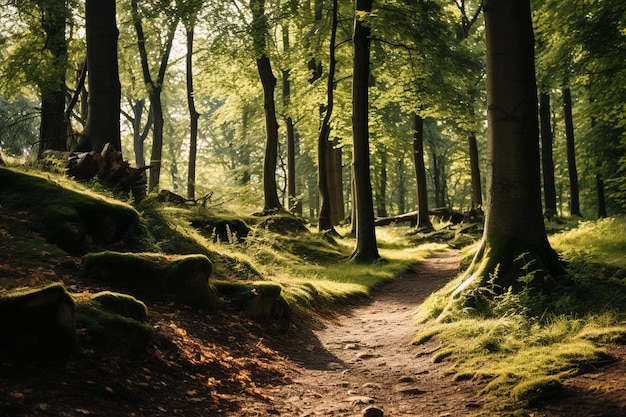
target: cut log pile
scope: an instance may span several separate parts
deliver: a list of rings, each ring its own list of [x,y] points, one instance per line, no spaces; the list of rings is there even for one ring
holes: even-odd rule
[[[97,176],[100,182],[107,185],[118,187],[127,191],[141,178],[143,174],[151,166],[146,166],[138,168],[131,167],[129,163],[123,160],[121,152],[116,150],[112,144],[107,143],[100,153],[94,151],[88,152],[66,152],[62,151],[48,150],[43,153],[43,157],[47,159],[65,161],[68,175],[79,180],[88,181]]]

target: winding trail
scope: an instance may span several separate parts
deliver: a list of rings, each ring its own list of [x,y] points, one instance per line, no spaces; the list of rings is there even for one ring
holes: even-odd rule
[[[368,302],[345,311],[319,329],[310,330],[302,329],[296,332],[297,344],[292,337],[277,347],[293,366],[288,371],[292,383],[277,387],[270,394],[273,400],[268,404],[251,407],[242,415],[323,416],[362,416],[367,407],[374,407],[384,412],[384,416],[461,416],[476,413],[481,405],[476,399],[476,383],[453,382],[450,376],[440,373],[447,365],[432,363],[432,354],[439,348],[435,341],[421,346],[410,345],[418,330],[414,317],[415,308],[430,294],[443,286],[459,272],[458,252],[451,250],[434,254],[408,272],[377,291]]]

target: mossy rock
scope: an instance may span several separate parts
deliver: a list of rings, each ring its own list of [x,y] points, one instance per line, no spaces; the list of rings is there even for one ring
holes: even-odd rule
[[[215,282],[216,289],[239,310],[253,319],[258,320],[264,320],[272,318],[281,319],[290,317],[290,310],[288,304],[281,295],[282,287],[277,284],[265,282],[246,283],[228,282]]]
[[[297,217],[290,213],[282,210],[270,213],[263,213],[259,215],[261,219],[258,225],[258,227],[268,230],[275,233],[286,234],[292,234],[294,233],[309,232],[305,221],[301,217]]]
[[[71,190],[45,178],[20,172],[16,170],[0,167],[0,194],[3,205],[15,210],[24,210],[28,212],[29,224],[31,228],[62,249],[73,254],[85,253],[90,243],[99,243],[108,244],[120,241],[131,229],[139,224],[139,214],[135,209],[126,204]]]
[[[141,301],[130,295],[106,291],[105,291],[94,294],[91,298],[91,302],[96,305],[101,309],[111,313],[120,315],[127,318],[144,322],[147,320],[148,312],[146,305]]]
[[[74,320],[75,304],[73,299],[61,283],[56,283],[47,286],[22,292],[13,293],[0,298],[0,350],[11,356],[35,358],[45,358],[62,356],[73,353],[78,352],[78,342]]]
[[[88,339],[88,344],[93,348],[100,351],[123,353],[134,355],[144,352],[146,348],[153,338],[154,332],[151,326],[143,322],[112,311],[108,308],[104,308],[98,301],[78,307],[76,315],[76,321],[78,328],[83,329]],[[107,295],[106,299],[111,300]],[[121,304],[115,307],[120,308]]]
[[[155,254],[145,254],[123,253],[107,251],[98,253],[91,253],[84,256],[81,277],[87,279],[105,283],[117,289],[127,290],[136,295],[149,297],[158,300],[173,300],[187,305],[204,309],[208,311],[215,311],[218,306],[219,300],[215,290],[208,281],[213,268],[210,261],[205,255],[177,255],[167,256]]]

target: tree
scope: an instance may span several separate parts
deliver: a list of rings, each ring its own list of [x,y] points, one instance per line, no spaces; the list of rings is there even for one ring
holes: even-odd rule
[[[563,95],[564,115],[567,149],[568,170],[570,183],[570,215],[575,216],[580,216],[579,190],[578,173],[576,162],[576,155],[573,118],[572,113],[572,101],[570,87],[563,88]]]
[[[283,208],[278,197],[276,178],[276,170],[278,154],[278,123],[276,117],[274,94],[277,80],[273,73],[270,60],[267,51],[267,36],[269,28],[265,8],[265,0],[250,0],[250,7],[252,14],[253,48],[256,55],[256,62],[259,75],[263,88],[263,105],[265,118],[266,140],[263,174],[264,206],[264,212],[268,212]]]
[[[352,220],[356,223],[356,247],[351,257],[357,261],[370,262],[379,258],[374,221],[374,208],[370,172],[368,113],[369,100],[368,96],[370,59],[370,39],[371,29],[368,23],[372,9],[372,0],[356,0],[353,34],[353,80],[352,95],[353,155],[352,167],[355,190],[353,203],[356,208],[356,218]]]
[[[151,166],[148,187],[148,192],[154,191],[158,190],[160,179],[163,139],[163,128],[164,124],[163,111],[161,96],[168,61],[172,46],[175,31],[179,21],[179,15],[177,14],[169,20],[167,29],[165,42],[159,56],[160,62],[156,78],[152,77],[151,72],[142,20],[139,10],[137,0],[131,0],[131,10],[133,23],[137,36],[137,44],[141,60],[142,72],[145,84],[148,92],[153,118],[153,138],[150,165]]]
[[[120,126],[120,111],[121,89],[118,67],[117,42],[119,33],[116,24],[116,7],[115,0],[87,0],[85,4],[85,19],[86,31],[88,84],[89,88],[87,122],[76,150],[101,152],[106,143],[111,143],[116,150],[121,151]]]
[[[413,154],[417,186],[418,206],[418,212],[417,227],[421,229],[428,229],[432,228],[429,215],[427,190],[426,185],[426,172],[424,160],[424,119],[416,113],[414,114],[413,129]]]
[[[535,276],[558,275],[564,270],[548,241],[543,220],[541,199],[537,89],[534,68],[534,42],[529,1],[513,0],[486,0],[484,6],[487,46],[488,169],[487,176],[488,199],[484,232],[480,247],[467,272],[469,278],[457,289],[456,294],[471,285],[488,286],[490,281],[501,288],[513,287],[520,288],[518,278],[529,272],[524,269],[529,267],[536,272]]]
[[[338,16],[338,4],[337,0],[333,0],[332,11],[332,24],[330,43],[330,55],[327,85],[327,101],[326,110],[319,133],[318,140],[318,185],[320,200],[320,207],[318,219],[318,227],[320,231],[334,230],[331,216],[333,200],[331,200],[329,171],[331,167],[329,165],[330,161],[328,147],[331,146],[329,140],[331,128],[330,122],[334,106],[334,91],[336,60],[335,55],[335,50]]]
[[[555,215],[557,212],[557,206],[553,152],[553,137],[551,121],[550,94],[543,91],[540,95],[540,121],[541,143],[541,155],[543,179],[544,197],[544,203],[546,214]]]
[[[187,181],[187,199],[195,200],[196,175],[197,142],[198,132],[198,120],[200,115],[196,108],[193,81],[193,62],[194,30],[199,10],[202,6],[202,1],[189,0],[187,1],[178,3],[179,10],[181,13],[186,33],[186,78],[187,100],[189,112],[190,122],[189,134],[190,140]]]

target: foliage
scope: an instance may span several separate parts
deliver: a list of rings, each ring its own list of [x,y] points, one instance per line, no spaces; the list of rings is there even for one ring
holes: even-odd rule
[[[500,412],[555,395],[559,392],[564,380],[574,375],[585,365],[605,362],[609,357],[603,345],[612,342],[623,343],[626,339],[626,263],[621,255],[626,245],[626,219],[620,217],[590,222],[582,222],[577,228],[552,235],[550,240],[568,263],[567,276],[556,278],[549,291],[539,293],[528,286],[519,291],[493,287],[466,295],[457,302],[449,304],[449,296],[462,280],[462,275],[432,296],[419,308],[420,320],[426,324],[416,338],[414,343],[424,343],[433,338],[441,341],[442,349],[432,357],[435,362],[448,358],[452,361],[448,371],[456,379],[474,378],[487,381],[483,392]],[[528,266],[527,274],[521,279],[529,284],[533,279],[532,267]],[[500,399],[491,401],[494,396]]]

